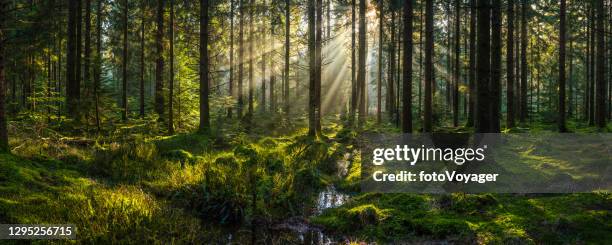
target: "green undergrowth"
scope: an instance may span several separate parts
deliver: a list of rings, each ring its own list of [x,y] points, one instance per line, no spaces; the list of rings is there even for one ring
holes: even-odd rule
[[[540,195],[455,194],[449,195],[385,194],[377,193],[357,195],[348,203],[338,208],[329,209],[320,216],[312,218],[312,221],[325,227],[331,232],[342,234],[350,234],[359,240],[378,241],[385,243],[427,239],[431,241],[447,240],[452,242],[467,243],[503,244],[508,243],[528,244],[533,243],[565,243],[574,244],[578,243],[609,244],[612,240],[612,234],[608,231],[612,230],[612,195],[597,193],[592,194]]]

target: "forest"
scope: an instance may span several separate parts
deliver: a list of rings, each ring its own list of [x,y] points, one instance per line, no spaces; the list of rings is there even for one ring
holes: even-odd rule
[[[548,134],[552,133],[607,134],[612,130],[612,0],[197,0],[0,0],[0,224],[74,224],[77,228],[77,243],[280,244],[438,243],[481,244],[612,244],[612,195],[608,192],[553,194],[446,193],[436,194],[361,192],[362,139],[365,134]],[[576,159],[568,145],[548,145],[565,154],[555,155],[531,141],[513,144],[520,159],[535,165],[563,169],[568,158],[586,166],[609,166],[612,162],[608,143],[588,150],[605,160]]]

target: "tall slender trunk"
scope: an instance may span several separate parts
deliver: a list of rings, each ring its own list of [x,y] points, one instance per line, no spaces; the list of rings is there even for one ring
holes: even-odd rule
[[[469,106],[467,123],[466,126],[470,127],[474,126],[476,106],[476,42],[476,0],[470,0],[470,29],[469,38],[470,42],[469,53],[469,70],[468,74],[469,80],[469,99],[468,106]]]
[[[434,22],[433,17],[434,14],[433,9],[433,0],[426,0],[425,35],[425,95],[424,102],[425,106],[424,111],[424,116],[423,131],[426,133],[432,133],[432,98],[433,94],[432,88],[435,82],[433,67],[434,40],[433,39],[433,26]]]
[[[323,29],[323,7],[322,0],[316,0],[316,30],[315,45],[316,65],[315,104],[315,119],[316,127],[318,134],[321,134],[321,117],[322,113],[321,102],[321,93],[322,71],[322,63]],[[288,86],[288,81],[285,81],[285,86]]]
[[[491,44],[490,39],[490,22],[491,10],[489,4],[489,0],[477,0],[477,43],[478,53],[476,66],[477,70],[476,76],[477,80],[477,87],[476,116],[475,127],[477,133],[490,133],[490,125],[489,120],[491,119],[489,106],[490,100],[489,96],[490,92],[489,83],[491,78],[490,63]]]
[[[75,94],[76,81],[76,41],[77,43],[76,36],[77,9],[77,5],[78,0],[69,0],[68,11],[67,37],[67,54],[66,73],[67,79],[66,92],[66,96],[67,112],[69,116],[74,116],[76,112],[77,98]],[[22,96],[26,94],[24,89]],[[25,99],[24,102],[25,105]]]
[[[501,99],[501,61],[502,43],[501,36],[502,32],[501,27],[502,23],[501,10],[501,0],[492,0],[492,18],[491,22],[492,26],[491,36],[492,38],[491,47],[491,66],[490,70],[491,74],[489,98],[490,112],[489,111],[490,119],[489,131],[493,133],[500,133],[500,121]]]
[[[285,108],[285,112],[288,116],[290,109],[289,90],[289,82],[290,48],[290,31],[291,23],[290,8],[291,10],[290,0],[285,0],[285,53],[284,72],[283,77],[284,85],[283,87],[285,103],[284,102]]]
[[[366,79],[366,73],[365,69],[366,63],[366,28],[366,0],[359,0],[359,35],[358,40],[359,44],[358,51],[358,56],[359,58],[358,63],[359,68],[357,76],[357,80],[359,88],[359,93],[358,97],[359,105],[359,111],[358,126],[361,127],[365,125],[366,117]]]
[[[461,77],[460,55],[461,47],[460,41],[461,31],[461,0],[455,0],[456,15],[455,18],[455,38],[454,42],[455,46],[454,65],[454,73],[453,78],[454,76],[453,97],[452,95],[453,101],[453,126],[458,128],[459,122],[459,85]]]
[[[90,93],[91,83],[91,43],[91,0],[85,0],[85,17],[84,19],[85,23],[85,46],[83,58],[84,62],[83,71],[84,72],[83,77],[83,82],[86,87],[85,93],[88,97]]]
[[[275,87],[276,79],[274,67],[274,58],[271,53],[270,62],[270,89],[269,87],[270,93],[270,110],[272,113],[276,113],[277,109],[276,104],[276,96],[275,92],[276,86]],[[270,48],[274,46],[274,25],[275,21],[272,17],[270,20],[270,33],[271,37],[269,41]],[[273,5],[270,5],[271,9]]]
[[[308,109],[309,123],[309,130],[308,135],[313,136],[317,136],[316,120],[315,116],[316,112],[315,92],[316,80],[316,64],[317,66],[316,57],[315,44],[316,40],[315,29],[315,20],[316,16],[315,9],[315,0],[308,0],[307,13],[308,11],[308,42],[309,64],[309,105]]]
[[[174,60],[174,19],[175,15],[174,10],[174,0],[170,0],[170,17],[168,26],[169,30],[169,73],[169,83],[168,88],[169,86],[168,105],[168,134],[174,134],[174,84],[175,73]]]
[[[164,6],[164,0],[157,0],[157,22],[156,45],[156,57],[155,88],[155,110],[159,117],[159,121],[163,121],[164,117],[164,103],[163,86],[164,88],[163,77],[164,64],[163,55],[163,44],[164,32],[163,28]]]
[[[589,92],[588,90],[589,98],[589,116],[588,122],[589,126],[595,126],[595,84],[596,56],[597,48],[595,42],[596,38],[595,21],[596,17],[595,16],[595,2],[590,0],[590,15],[587,17],[590,21],[590,50],[589,81]]]
[[[413,0],[405,0],[403,8],[403,24],[404,28],[403,35],[404,42],[403,43],[403,67],[402,72],[403,76],[402,107],[403,108],[402,115],[402,133],[411,133],[413,129],[412,128],[412,63],[413,41],[412,37],[413,33]]]
[[[379,41],[378,62],[378,66],[377,97],[377,123],[381,124],[382,115],[381,108],[382,96],[383,62],[383,43],[384,27],[383,23],[384,15],[384,3],[385,2],[381,1],[379,7]]]
[[[560,11],[559,15],[560,21],[559,46],[559,78],[558,89],[559,93],[558,110],[558,126],[559,132],[567,132],[565,115],[566,106],[565,102],[566,98],[565,90],[566,86],[565,62],[566,62],[566,15],[566,0],[560,0]]]
[[[210,130],[209,100],[209,82],[208,75],[209,71],[208,54],[208,30],[209,16],[208,12],[209,6],[209,0],[200,0],[200,48],[199,66],[200,88],[200,121],[199,128],[200,132],[206,132]]]
[[[604,5],[604,0],[596,0],[596,38],[597,51],[596,54],[596,69],[595,76],[596,90],[595,117],[596,125],[600,128],[606,128],[606,116],[607,118],[606,105],[606,74],[605,53],[606,55],[605,44],[605,31],[604,20],[606,19],[606,15]]]
[[[514,84],[515,80],[514,73],[514,35],[514,0],[508,0],[507,15],[507,25],[506,60],[506,65],[507,87],[507,117],[506,128],[513,128],[515,125],[515,121],[514,117],[515,113],[514,102]]]
[[[9,148],[7,126],[7,121],[5,107],[6,96],[5,95],[6,90],[6,86],[4,67],[4,42],[5,36],[3,31],[6,13],[5,8],[7,4],[4,0],[0,0],[0,152],[9,152]]]
[[[229,72],[229,79],[228,83],[229,89],[228,94],[230,98],[234,98],[234,0],[230,0],[230,55],[229,53],[230,58],[229,63],[230,61],[229,67],[230,71]],[[229,105],[227,109],[227,117],[232,119],[233,115],[233,106]]]
[[[75,79],[76,81],[74,85],[74,95],[76,99],[75,111],[74,116],[80,120],[80,110],[79,105],[81,101],[80,99],[81,95],[82,71],[82,50],[83,52],[82,27],[83,20],[82,11],[83,7],[82,4],[82,0],[78,0],[77,5],[76,34],[76,41],[75,74]],[[33,87],[34,80],[34,76],[31,76],[32,80],[29,85]],[[30,87],[29,92],[31,92],[34,90]],[[34,99],[33,108],[35,107],[35,101]],[[36,96],[36,92],[31,95]]]
[[[239,21],[239,40],[238,63],[238,118],[242,118],[243,114],[244,102],[244,90],[243,86],[244,64],[244,9],[245,9],[244,5],[244,1],[249,1],[247,0],[239,0],[239,16],[240,14]]]
[[[395,11],[391,11],[391,15],[390,34],[391,35],[388,50],[389,48],[389,72],[387,76],[388,82],[387,86],[388,88],[387,92],[388,108],[389,119],[392,120],[395,112],[396,107],[395,100],[395,74],[396,64],[395,60],[396,56],[395,45],[396,36],[395,32],[396,28]]]
[[[98,133],[101,129],[100,121],[99,98],[99,88],[101,81],[102,57],[102,0],[97,0],[96,19],[96,49],[94,75],[94,82],[93,86],[95,110],[95,116],[96,126]]]
[[[567,109],[567,118],[572,118],[574,115],[574,109],[576,108],[574,105],[575,100],[574,97],[574,89],[575,91],[574,82],[574,66],[573,59],[574,55],[573,42],[572,27],[571,14],[570,16],[567,30],[567,38],[569,42],[568,59],[569,64],[568,87],[569,86],[567,100],[568,98]]]
[[[521,76],[520,91],[521,89],[520,97],[521,95],[520,104],[520,122],[525,123],[528,117],[527,94],[528,63],[527,62],[527,47],[528,43],[527,30],[528,22],[527,17],[528,7],[527,0],[521,0],[521,56]]]
[[[261,104],[261,108],[264,113],[266,112],[266,64],[267,50],[262,50],[261,65],[261,87],[262,91]],[[261,34],[262,35],[260,43],[263,47],[263,45],[266,41],[266,29],[264,23],[266,23],[262,21]],[[264,0],[262,10],[266,11],[266,0]],[[263,12],[264,17],[267,14],[265,13],[267,12]]]
[[[248,102],[248,113],[249,123],[251,123],[250,119],[253,115],[254,97],[254,73],[253,69],[254,57],[253,45],[254,39],[253,27],[254,17],[254,10],[255,6],[254,4],[254,0],[250,0],[249,5],[249,23],[248,30],[249,34],[248,43],[249,54],[248,61]]]
[[[358,91],[357,93],[356,70],[357,70],[356,63],[356,0],[351,0],[351,98],[349,112],[349,125],[353,125],[355,120],[357,103],[357,99]]]
[[[127,88],[127,78],[128,74],[127,70],[128,62],[128,13],[128,0],[124,0],[123,5],[123,43],[122,66],[122,119],[125,123],[128,119]]]
[[[140,65],[139,69],[140,69],[139,100],[140,118],[144,118],[145,114],[145,82],[144,78],[145,60],[145,31],[144,33],[145,25],[145,16],[146,6],[144,2],[141,7],[142,11],[140,31]]]

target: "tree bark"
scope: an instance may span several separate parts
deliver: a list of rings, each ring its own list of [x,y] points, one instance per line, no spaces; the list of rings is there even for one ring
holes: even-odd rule
[[[515,113],[514,102],[514,85],[515,81],[514,72],[514,38],[514,0],[508,0],[507,15],[507,19],[508,27],[507,25],[506,60],[506,65],[507,87],[507,118],[506,127],[511,128],[515,127],[515,121],[514,117]]]
[[[249,23],[248,30],[249,34],[248,43],[249,54],[248,65],[248,94],[248,113],[249,125],[251,122],[250,120],[253,114],[254,98],[254,76],[253,65],[254,53],[253,49],[254,35],[253,31],[254,13],[254,0],[250,0],[249,7]]]
[[[285,112],[288,116],[290,109],[289,90],[289,82],[290,48],[290,29],[291,25],[290,12],[291,5],[290,4],[290,0],[285,0],[285,50],[284,75],[283,73],[284,87],[283,87],[285,102]]]
[[[433,26],[434,22],[433,17],[434,14],[433,9],[433,0],[426,0],[425,27],[425,81],[424,116],[423,131],[426,133],[432,133],[432,99],[433,94],[432,88],[435,82],[433,67],[434,40],[433,31]]]
[[[4,54],[4,49],[5,37],[3,29],[6,16],[5,12],[6,12],[5,8],[7,4],[4,0],[0,0],[0,152],[5,153],[9,152],[9,148],[7,126],[7,120],[5,108],[6,94],[6,85],[4,67],[5,63]]]
[[[315,100],[315,112],[317,135],[321,134],[321,117],[322,113],[321,106],[321,93],[322,71],[322,57],[323,35],[323,5],[322,0],[316,0],[316,38],[315,46],[316,64],[316,69]],[[285,86],[288,86],[288,80],[285,81]],[[287,76],[287,74],[284,75]]]
[[[502,45],[501,36],[502,32],[501,27],[502,23],[501,10],[501,0],[492,0],[492,29],[491,33],[492,37],[491,48],[491,75],[489,99],[490,111],[490,127],[489,131],[492,133],[500,133],[500,121],[501,99],[501,57]]]
[[[362,127],[365,125],[366,117],[366,77],[366,73],[365,69],[366,63],[366,28],[366,0],[359,0],[359,33],[358,40],[359,44],[358,51],[358,56],[359,58],[358,63],[359,68],[357,76],[357,80],[359,88],[359,100],[359,110],[358,127]]]
[[[315,116],[316,112],[315,92],[316,80],[316,64],[317,66],[316,57],[315,44],[316,40],[315,19],[315,0],[308,0],[308,42],[309,64],[309,105],[308,109],[309,123],[309,130],[308,135],[313,137],[317,136],[316,120]]]
[[[596,71],[595,75],[596,89],[596,103],[595,108],[596,110],[595,115],[596,125],[601,129],[606,127],[607,116],[606,109],[606,81],[605,76],[606,72],[605,57],[606,52],[604,20],[606,19],[606,15],[604,5],[604,0],[595,0],[596,4],[596,10],[597,14],[596,19],[596,43],[597,47],[596,58]]]
[[[565,114],[566,106],[565,102],[566,98],[565,90],[566,86],[565,62],[566,62],[566,22],[566,0],[560,0],[560,11],[559,15],[560,21],[559,46],[559,78],[558,89],[559,93],[558,110],[558,126],[559,132],[567,132]]]
[[[356,69],[357,71],[356,62],[356,4],[356,0],[352,0],[351,3],[351,98],[349,112],[349,125],[353,125],[355,120],[357,103],[358,88],[356,78]]]
[[[476,106],[476,42],[476,0],[470,0],[470,29],[469,38],[470,42],[469,53],[469,70],[468,74],[469,80],[469,97],[468,106],[469,108],[468,113],[468,117],[466,126],[470,127],[474,126]]]
[[[476,133],[490,133],[490,111],[489,107],[490,100],[489,96],[490,92],[489,84],[491,76],[490,65],[491,42],[490,37],[490,22],[491,10],[489,4],[489,0],[477,0],[477,46],[478,52],[476,68],[477,68],[477,86],[476,117],[475,125],[476,129]]]
[[[145,31],[144,33],[145,25],[145,10],[146,6],[143,1],[142,7],[142,11],[140,31],[140,76],[139,93],[140,91],[139,98],[139,106],[140,112],[139,114],[141,119],[143,119],[145,115],[145,83],[144,79],[145,59]]]
[[[170,17],[168,26],[169,30],[169,73],[169,80],[168,111],[168,132],[170,135],[174,134],[174,83],[175,72],[174,61],[174,19],[175,15],[174,10],[174,0],[170,0]]]
[[[76,90],[76,85],[77,81],[76,74],[76,28],[78,5],[78,0],[69,0],[68,12],[67,39],[67,58],[66,69],[67,79],[66,94],[67,112],[69,116],[74,117],[76,113],[76,107],[78,103],[77,95],[75,94]],[[21,96],[25,96],[24,92]]]
[[[527,51],[528,40],[527,33],[527,27],[528,23],[527,16],[528,7],[527,0],[521,0],[521,55],[521,76],[520,91],[521,89],[520,97],[521,95],[520,104],[520,122],[525,123],[528,117],[527,96],[527,82],[528,74]]]
[[[384,27],[383,23],[384,13],[384,1],[380,1],[379,6],[379,41],[378,62],[378,66],[377,97],[377,123],[379,124],[381,123],[382,115],[381,109],[382,105],[381,106],[382,100],[382,83],[383,75],[383,43]]]
[[[209,16],[208,12],[209,6],[209,0],[200,0],[200,55],[199,59],[200,93],[200,123],[199,128],[200,132],[207,132],[210,130],[209,99],[209,82],[208,75],[209,71],[208,52],[208,30]]]
[[[230,0],[230,55],[229,53],[230,58],[229,63],[230,61],[229,67],[230,71],[229,72],[229,79],[228,83],[229,89],[228,94],[231,99],[234,99],[234,0]],[[227,109],[227,117],[232,119],[233,115],[233,107],[231,104]]]
[[[101,130],[99,104],[99,89],[101,81],[102,57],[102,0],[97,0],[96,19],[96,50],[94,74],[94,82],[93,86],[95,105],[95,115],[96,127],[98,132]]]
[[[405,0],[403,10],[403,24],[404,28],[403,35],[404,42],[403,43],[403,67],[402,72],[403,76],[402,107],[402,133],[412,133],[413,129],[412,128],[412,64],[413,42],[412,36],[413,34],[413,0]]]
[[[156,70],[155,77],[156,75],[155,90],[155,108],[156,112],[159,116],[159,121],[164,121],[164,103],[163,86],[164,88],[163,77],[164,64],[163,55],[163,44],[164,32],[163,28],[164,6],[164,0],[158,0],[157,5],[157,22],[156,45]]]
[[[239,0],[239,16],[240,14],[239,21],[239,40],[238,63],[238,117],[241,118],[243,117],[244,98],[243,77],[244,73],[244,9],[245,9],[244,5],[244,1],[249,1],[247,0]]]
[[[454,70],[454,76],[453,97],[453,126],[458,128],[459,122],[459,85],[461,77],[461,68],[460,57],[461,45],[460,41],[461,31],[461,0],[455,0],[456,15],[455,18],[455,35]]]
[[[123,3],[123,43],[122,66],[122,114],[121,112],[123,122],[127,122],[128,118],[127,90],[127,78],[128,74],[127,70],[128,62],[128,10],[129,12],[128,5],[128,0],[124,0]]]

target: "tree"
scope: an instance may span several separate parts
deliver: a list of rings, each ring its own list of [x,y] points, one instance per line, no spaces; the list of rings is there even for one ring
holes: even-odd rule
[[[261,63],[261,86],[262,90],[261,105],[262,112],[265,113],[266,111],[266,57],[266,50],[262,50]],[[266,30],[265,26],[262,25],[261,29],[261,33],[262,37],[260,43],[261,44],[262,44],[266,42]],[[263,2],[263,8],[262,8],[264,12],[261,14],[266,15],[266,11],[267,10],[266,5],[267,5],[265,0]],[[262,21],[262,23],[266,23],[264,22]]]
[[[254,53],[253,49],[254,35],[253,29],[254,15],[254,10],[255,6],[254,4],[254,0],[250,0],[249,7],[249,23],[248,30],[249,34],[248,41],[249,56],[248,63],[248,103],[248,118],[250,124],[250,119],[253,115],[254,97],[254,74],[253,67]]]
[[[595,117],[596,125],[600,128],[606,128],[606,119],[607,115],[606,110],[606,82],[605,71],[606,67],[605,62],[606,47],[605,42],[605,34],[604,21],[606,17],[604,6],[604,0],[596,0],[596,40],[596,67],[595,78],[596,94]]]
[[[146,5],[143,1],[141,12],[140,39],[140,73],[139,96],[139,114],[140,118],[144,118],[145,114],[145,77],[144,79],[145,73],[145,31],[145,24],[146,18],[145,20],[146,13],[145,15]]]
[[[413,27],[412,23],[413,15],[413,4],[412,0],[405,0],[403,10],[404,11],[403,18],[403,24],[404,28],[403,35],[404,42],[403,43],[403,67],[402,71],[403,77],[403,83],[402,112],[402,133],[412,133],[412,58],[413,42],[412,38],[413,32]]]
[[[9,152],[9,148],[7,126],[7,121],[5,109],[5,105],[6,97],[5,99],[6,86],[4,66],[5,59],[4,56],[4,45],[5,41],[4,30],[4,25],[6,13],[5,8],[7,4],[4,0],[0,0],[0,153]]]
[[[469,70],[468,72],[469,86],[468,117],[466,126],[470,127],[474,126],[475,117],[476,89],[476,0],[470,0],[470,29],[469,38],[470,42],[469,46]]]
[[[230,0],[230,52],[229,67],[230,71],[229,72],[229,78],[228,85],[229,89],[228,93],[230,98],[234,98],[234,0]],[[232,118],[233,110],[231,104],[227,109],[227,116],[228,118]]]
[[[427,133],[432,133],[432,86],[435,82],[433,67],[433,54],[434,50],[433,29],[433,0],[426,0],[425,21],[425,81],[424,116],[423,131]]]
[[[358,65],[358,72],[357,76],[358,90],[359,111],[358,126],[361,127],[365,125],[366,115],[366,80],[366,73],[365,69],[366,63],[366,28],[366,0],[359,0],[359,33],[358,40],[359,44],[358,49],[358,58],[359,56]]]
[[[316,113],[315,91],[316,83],[316,57],[315,44],[316,40],[315,29],[315,0],[308,0],[308,4],[307,8],[308,14],[308,42],[309,64],[309,104],[308,108],[309,124],[309,128],[308,135],[313,137],[318,135],[316,124],[316,119],[315,115]]]
[[[507,15],[507,40],[506,45],[507,49],[506,56],[506,64],[507,94],[507,122],[506,128],[513,128],[515,125],[515,121],[514,117],[515,113],[514,102],[514,84],[515,80],[514,73],[514,32],[514,0],[508,0]]]
[[[174,19],[175,15],[174,6],[174,0],[170,0],[170,9],[169,32],[168,36],[169,42],[169,67],[170,73],[169,80],[168,111],[168,133],[172,135],[174,132],[174,112],[173,108],[174,102],[174,80],[175,74],[174,59],[175,61],[174,52],[174,24],[175,26]]]
[[[316,62],[315,89],[315,119],[317,134],[318,136],[321,132],[321,91],[322,69],[322,56],[323,34],[323,7],[322,0],[316,0],[316,26],[315,49]],[[285,85],[286,87],[289,81],[285,81]]]
[[[124,0],[123,3],[123,38],[122,71],[122,111],[121,116],[122,114],[122,119],[125,123],[128,119],[128,111],[127,90],[127,79],[128,73],[127,69],[128,63],[128,10],[129,12],[128,5],[128,0]]]
[[[477,47],[478,53],[477,57],[476,72],[477,85],[476,118],[475,125],[477,133],[490,133],[490,112],[489,105],[490,101],[489,97],[490,93],[489,84],[491,76],[490,67],[491,69],[490,62],[491,43],[490,36],[490,21],[491,11],[488,0],[477,0]]]
[[[85,20],[84,18],[85,24],[85,47],[83,61],[84,59],[84,64],[83,68],[84,74],[83,73],[84,83],[88,88],[87,93],[89,96],[89,88],[91,80],[91,75],[90,71],[91,65],[91,0],[85,0]]]
[[[208,14],[209,4],[208,0],[200,0],[200,59],[199,63],[200,89],[200,121],[199,128],[200,132],[208,132],[210,128],[209,101],[209,82],[208,75],[209,71],[208,54],[208,28],[209,18]]]
[[[356,46],[356,0],[351,0],[351,93],[349,111],[349,125],[353,125],[355,120],[357,103],[357,99],[358,91],[357,93],[356,68],[356,52],[355,54]]]
[[[455,16],[455,41],[454,65],[454,69],[453,78],[454,82],[453,91],[453,126],[458,128],[459,120],[459,85],[461,77],[460,53],[461,51],[460,39],[461,33],[461,0],[455,0],[455,9],[456,7]]]
[[[289,115],[290,106],[289,99],[289,82],[290,48],[290,33],[291,21],[290,10],[291,6],[290,4],[290,0],[285,0],[285,53],[284,72],[284,76],[283,80],[285,81],[283,89],[284,93],[285,103],[285,114]]]
[[[78,83],[76,70],[77,46],[76,31],[78,19],[77,20],[78,4],[79,0],[70,0],[69,2],[67,32],[67,53],[66,74],[67,78],[66,93],[67,109],[68,115],[75,117],[77,108],[78,100]]]
[[[560,0],[560,11],[559,15],[560,21],[559,48],[559,76],[558,89],[559,93],[558,110],[558,126],[559,132],[567,132],[565,115],[566,109],[565,103],[566,97],[565,91],[566,83],[565,65],[566,59],[565,57],[566,53],[566,27],[566,0]]]
[[[244,99],[243,97],[244,93],[243,89],[244,62],[244,2],[242,2],[246,0],[239,0],[239,16],[240,14],[239,21],[239,40],[238,63],[238,116],[240,119],[243,115]]]
[[[381,112],[382,94],[382,81],[383,77],[382,73],[383,65],[383,41],[384,27],[383,23],[384,15],[384,1],[380,1],[379,6],[379,39],[378,62],[378,72],[377,95],[377,123],[381,123],[382,116]]]
[[[99,98],[99,89],[101,81],[102,57],[102,0],[97,0],[96,19],[96,53],[95,57],[94,80],[93,89],[94,93],[95,115],[96,127],[99,133],[101,129],[100,121]]]
[[[525,123],[526,119],[528,116],[527,98],[528,74],[527,49],[528,42],[527,31],[528,22],[527,18],[527,14],[528,8],[526,0],[521,0],[521,37],[520,41],[521,45],[521,72],[520,76],[521,80],[520,85],[520,111],[519,118],[521,123]]]
[[[492,39],[491,46],[491,71],[489,100],[490,110],[490,127],[489,131],[493,133],[500,133],[500,121],[501,99],[501,55],[502,47],[501,36],[502,32],[501,27],[501,0],[492,0],[492,17],[491,21],[492,27],[491,35]]]
[[[163,121],[164,115],[164,103],[163,86],[164,88],[163,77],[164,64],[163,55],[163,44],[164,32],[163,28],[164,6],[164,0],[158,0],[157,5],[157,22],[156,45],[156,61],[155,84],[155,110],[159,117],[159,121]]]

